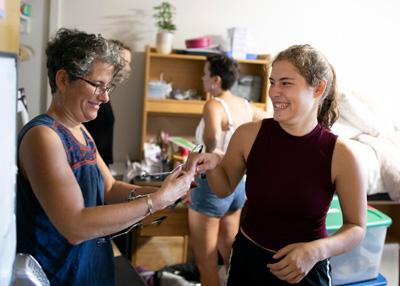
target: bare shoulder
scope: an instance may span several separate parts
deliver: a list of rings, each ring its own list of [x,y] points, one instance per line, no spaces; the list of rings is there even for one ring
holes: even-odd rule
[[[221,105],[217,100],[213,99],[209,99],[209,101],[208,99],[204,105],[204,110],[211,110],[220,109],[222,106]]]
[[[348,139],[341,138],[339,137],[336,142],[332,160],[332,170],[334,178],[341,174],[353,174],[356,170],[360,168],[360,161],[355,152],[354,147]]]
[[[44,145],[51,145],[57,142],[61,143],[61,140],[57,134],[54,130],[47,126],[41,125],[33,127],[29,129],[25,135],[22,140],[21,145],[29,143],[29,146]]]
[[[246,159],[251,149],[260,129],[262,124],[262,120],[259,121],[258,121],[246,123],[238,127],[235,132],[232,138],[233,143],[234,142],[235,146],[240,146],[241,152]]]
[[[261,127],[262,123],[262,120],[257,120],[259,121],[254,121],[243,124],[237,128],[237,133],[241,135],[239,136],[249,136],[251,135],[256,136]]]
[[[35,126],[30,129],[25,135],[22,140],[19,149],[19,158],[22,165],[26,167],[28,162],[29,166],[34,162],[39,163],[37,162],[55,161],[58,156],[59,158],[61,153],[64,158],[65,156],[64,148],[61,140],[54,130],[46,126]]]
[[[21,142],[20,149],[20,157],[22,159],[27,157],[31,159],[35,157],[41,161],[57,157],[61,154],[65,155],[64,147],[62,142],[59,136],[54,130],[47,126],[40,125],[33,127],[26,133]]]
[[[355,158],[355,153],[354,146],[352,145],[350,140],[348,139],[338,137],[335,147],[334,154],[333,153],[334,158],[341,159],[339,158],[348,159]]]
[[[216,101],[217,100],[210,99],[204,104],[203,111],[203,117],[217,116],[215,115],[220,114],[221,114],[222,108],[221,104]]]

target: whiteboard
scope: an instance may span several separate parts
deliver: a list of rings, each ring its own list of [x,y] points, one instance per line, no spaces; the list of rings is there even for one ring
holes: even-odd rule
[[[16,169],[16,111],[17,89],[17,66],[16,55],[4,53],[0,53],[0,96],[1,100],[0,109],[0,132],[1,136],[0,145],[0,221],[0,285],[10,285],[16,249],[15,210]]]

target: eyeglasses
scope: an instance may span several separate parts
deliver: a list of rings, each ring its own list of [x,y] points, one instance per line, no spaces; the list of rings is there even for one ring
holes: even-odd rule
[[[89,84],[94,87],[95,87],[95,89],[93,94],[96,96],[102,95],[106,93],[109,95],[115,90],[115,84],[111,84],[111,85],[107,87],[107,86],[90,81],[82,77],[77,76],[76,78],[81,80]]]
[[[96,242],[99,245],[103,244],[112,240],[113,239],[122,235],[128,234],[131,230],[137,228],[141,228],[153,225],[159,226],[167,217],[168,216],[163,216],[154,220],[149,223],[145,224],[144,225],[143,220],[136,223],[126,229],[116,233],[117,234],[107,236],[105,237],[98,238]]]

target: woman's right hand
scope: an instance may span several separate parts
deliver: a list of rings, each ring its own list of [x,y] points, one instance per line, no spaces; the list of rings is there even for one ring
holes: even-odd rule
[[[191,153],[188,158],[185,165],[187,171],[188,170],[192,170],[194,167],[196,175],[198,175],[206,171],[214,169],[220,162],[222,158],[222,155],[214,153]]]
[[[186,195],[189,190],[194,177],[195,168],[190,168],[186,170],[183,170],[182,166],[175,170],[166,178],[161,186],[159,191],[157,192],[160,197],[160,205],[161,203],[160,210],[175,203],[179,199]]]

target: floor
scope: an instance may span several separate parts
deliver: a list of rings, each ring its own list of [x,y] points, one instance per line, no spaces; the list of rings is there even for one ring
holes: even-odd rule
[[[382,255],[381,265],[380,269],[380,273],[386,278],[388,282],[387,286],[398,286],[400,281],[399,280],[399,244],[397,243],[389,243],[385,244],[384,249]]]

